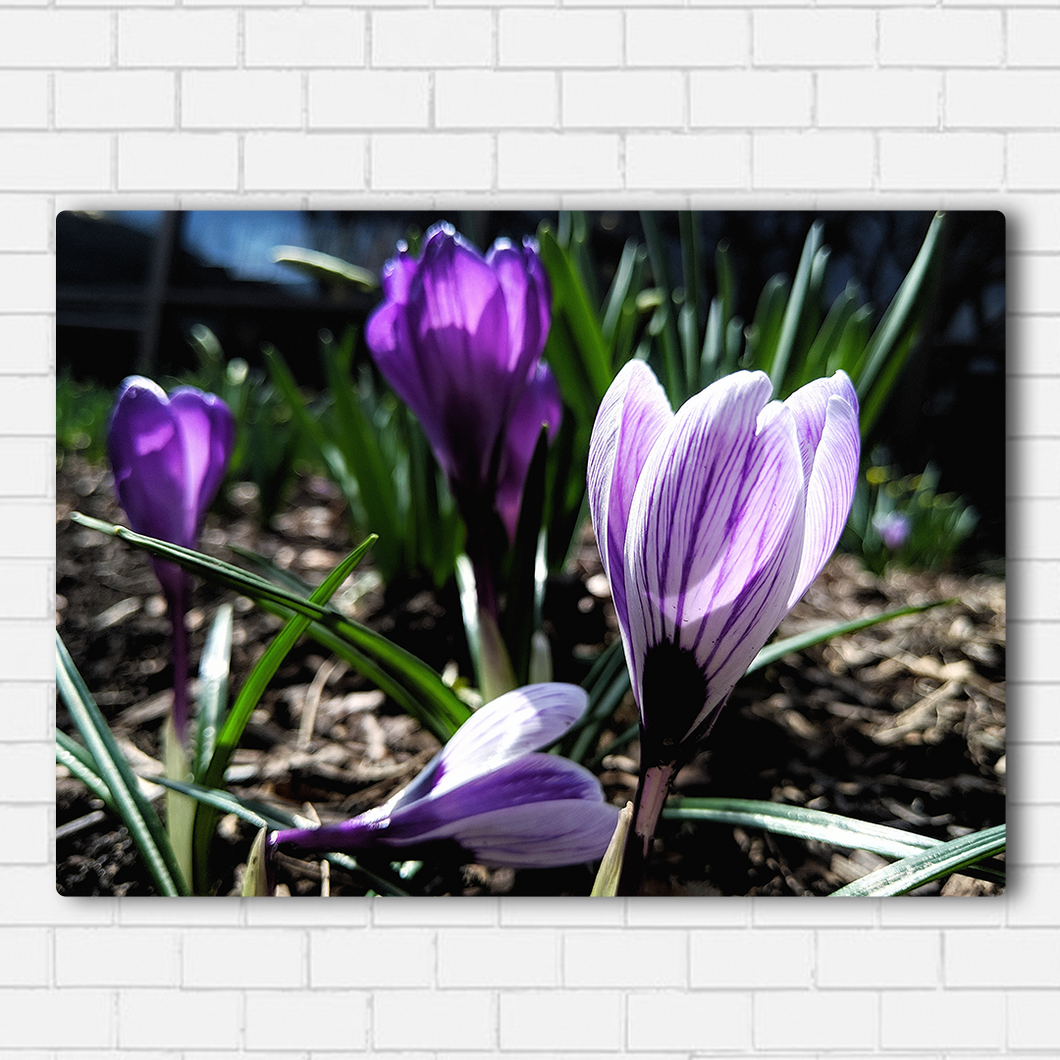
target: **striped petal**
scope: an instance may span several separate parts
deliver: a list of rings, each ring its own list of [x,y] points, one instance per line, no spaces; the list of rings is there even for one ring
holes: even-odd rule
[[[692,654],[703,676],[705,701],[698,711],[687,704],[687,735],[724,700],[785,613],[800,558],[804,510],[803,475],[793,414],[779,403],[768,403],[772,387],[764,373],[740,372],[728,377],[687,401],[651,452],[635,491],[627,530],[625,557],[629,582],[628,607],[634,669],[632,676],[644,717],[657,707],[643,702],[643,666],[648,650],[664,641]]]
[[[506,693],[482,707],[465,722],[427,767],[389,804],[390,812],[431,793],[439,794],[481,775],[488,773],[529,752],[538,750],[562,736],[587,709],[588,697],[584,690],[573,684],[551,682],[521,687]]]
[[[630,510],[637,485],[652,447],[674,418],[664,391],[645,362],[635,360],[627,363],[618,373],[602,400],[591,436],[588,460],[588,501],[603,566],[610,583],[612,595],[631,668],[626,599],[626,576],[623,556]]]
[[[423,797],[390,809],[387,836],[388,842],[401,843],[422,842],[438,838],[458,838],[464,832],[466,820],[491,812],[529,804],[540,805],[541,831],[546,829],[547,805],[559,801],[604,802],[599,782],[587,769],[563,757],[536,752],[522,755],[481,775],[468,777],[444,790],[438,789]]]
[[[464,821],[459,832],[452,837],[481,864],[517,868],[548,868],[580,864],[603,856],[617,823],[619,809],[604,802],[588,802],[584,800],[559,800],[546,803],[521,805],[488,812]]]
[[[849,513],[856,484],[860,459],[860,432],[856,393],[846,374],[840,370],[832,378],[816,380],[797,391],[784,403],[794,414],[806,480],[806,522],[802,555],[794,586],[788,600],[789,609],[800,599],[822,568],[837,544]]]

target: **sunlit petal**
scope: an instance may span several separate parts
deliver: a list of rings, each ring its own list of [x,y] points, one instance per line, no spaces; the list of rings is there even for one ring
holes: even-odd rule
[[[674,418],[669,403],[650,369],[641,361],[634,360],[627,363],[616,376],[601,402],[591,437],[588,461],[588,501],[603,565],[610,582],[612,595],[624,637],[627,629],[625,570],[623,556],[630,510],[636,486],[653,445]]]

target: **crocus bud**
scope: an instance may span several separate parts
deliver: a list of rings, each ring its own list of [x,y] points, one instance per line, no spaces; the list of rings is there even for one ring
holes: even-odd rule
[[[481,864],[519,868],[544,868],[582,863],[603,856],[616,824],[618,809],[606,802],[598,780],[588,770],[568,759],[538,751],[561,736],[585,711],[588,700],[583,689],[570,684],[548,683],[523,687],[502,695],[474,713],[408,787],[381,806],[346,821],[314,828],[280,830],[270,835],[269,846],[294,854],[402,849],[441,839],[453,840]]]
[[[893,552],[899,550],[909,537],[911,526],[908,516],[895,511],[884,513],[873,516],[873,526],[887,550]]]
[[[189,387],[177,388],[169,398],[155,382],[144,377],[133,376],[123,380],[111,418],[108,445],[117,496],[133,531],[189,548],[196,547],[203,518],[224,477],[234,444],[235,426],[231,412],[220,398]],[[167,599],[174,628],[174,725],[182,737],[186,724],[185,678],[186,672],[184,617],[190,594],[190,577],[174,564],[154,559],[153,565]]]

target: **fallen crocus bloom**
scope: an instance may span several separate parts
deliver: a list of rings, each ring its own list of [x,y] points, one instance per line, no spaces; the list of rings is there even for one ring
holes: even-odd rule
[[[860,447],[857,395],[844,372],[805,385],[784,402],[771,401],[771,382],[763,372],[738,372],[719,380],[672,413],[662,389],[645,363],[633,360],[620,371],[602,401],[590,443],[588,493],[596,537],[611,588],[641,722],[641,783],[633,826],[646,851],[674,773],[709,730],[736,683],[782,619],[814,580],[836,545],[850,509],[858,470]]]
[[[123,380],[111,418],[107,445],[118,499],[134,532],[195,549],[205,513],[223,480],[234,444],[235,424],[228,406],[218,397],[190,387],[180,387],[168,397],[155,381],[136,375]],[[191,576],[174,564],[160,560],[151,561],[166,597],[173,627],[174,702],[173,721],[179,737],[184,737],[187,722],[186,681],[187,660],[184,621],[190,598]]]
[[[269,835],[269,846],[294,855],[410,848],[436,840],[453,840],[480,864],[518,868],[545,868],[583,863],[602,857],[614,830],[619,810],[606,802],[598,780],[587,769],[565,758],[538,751],[565,733],[587,708],[587,694],[575,684],[549,683],[522,687],[502,695],[473,714],[409,786],[383,805],[344,822],[317,827],[280,830]]]

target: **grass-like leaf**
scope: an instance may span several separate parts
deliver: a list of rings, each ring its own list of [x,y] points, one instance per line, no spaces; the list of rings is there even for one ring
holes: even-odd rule
[[[957,603],[954,598],[917,605],[910,605],[887,612],[845,622],[816,628],[772,643],[763,648],[754,659],[746,672],[751,673],[761,669],[790,653],[800,651],[838,636],[862,630],[902,616],[919,613],[941,606]]]
[[[56,761],[67,768],[69,772],[88,788],[90,792],[104,802],[111,810],[116,812],[117,808],[109,788],[100,775],[95,763],[87,749],[61,730],[56,731]]]
[[[854,380],[862,407],[861,422],[863,438],[869,432],[885,402],[912,345],[912,337],[927,307],[942,260],[945,234],[947,226],[945,213],[937,213],[931,223],[920,251],[865,349],[863,363]]]
[[[292,266],[318,280],[337,281],[353,286],[364,292],[373,293],[379,289],[379,281],[373,272],[355,265],[335,256],[307,248],[285,245],[272,248],[271,257],[274,262]]]
[[[811,273],[815,258],[820,248],[824,227],[818,222],[811,226],[806,239],[783,316],[771,362],[768,369],[774,392],[780,396],[785,396],[784,383],[791,357],[796,345],[796,339],[805,315],[814,313],[811,296]]]
[[[186,895],[188,891],[161,823],[153,807],[140,790],[139,783],[120,751],[115,740],[57,632],[56,637],[57,667],[56,671],[57,689],[75,724],[95,767],[97,775],[110,791],[114,806],[141,853],[148,869],[160,892],[168,896]]]
[[[292,647],[305,632],[311,620],[303,615],[298,615],[289,620],[271,642],[268,648],[246,679],[231,710],[217,735],[215,748],[203,778],[207,786],[218,786],[223,782],[224,772],[252,714],[269,682]],[[370,537],[335,567],[309,598],[310,603],[325,605],[372,546],[375,537]]]
[[[546,463],[548,455],[548,430],[542,425],[525,480],[516,534],[507,576],[507,601],[502,621],[501,631],[506,644],[517,684],[525,684],[528,679],[532,636],[541,627],[541,614],[547,571],[544,558],[545,542],[542,536],[542,529],[546,484]]]
[[[664,388],[674,409],[679,407],[690,394],[692,383],[685,375],[685,363],[682,358],[680,343],[671,293],[673,289],[668,270],[665,249],[655,214],[649,211],[643,211],[640,216],[655,286],[662,291],[662,300],[656,314],[656,321],[663,356],[664,376]]]
[[[760,828],[768,832],[815,840],[846,848],[867,850],[884,856],[902,858],[939,846],[942,841],[889,827],[867,823],[843,816],[808,808],[748,799],[706,798],[679,798],[669,800],[662,814],[665,819],[725,823]]]
[[[192,776],[199,778],[203,776],[213,755],[218,731],[223,723],[227,708],[232,637],[233,613],[231,604],[223,604],[218,610],[205,642],[199,665],[200,690],[196,720],[195,751]]]
[[[632,820],[633,810],[633,802],[627,802],[626,806],[620,811],[616,827],[600,865],[590,895],[592,897],[612,897],[616,895],[629,828]]]
[[[940,844],[871,873],[834,892],[830,897],[885,897],[907,893],[931,881],[969,867],[1004,852],[1006,843],[1006,825],[1000,825]]]
[[[170,561],[213,583],[223,585],[251,598],[264,609],[286,619],[293,613],[311,619],[307,633],[348,661],[445,742],[470,715],[470,710],[442,681],[438,674],[416,657],[379,634],[343,615],[337,609],[314,602],[232,564],[74,512],[70,517],[80,524],[118,538],[151,554]]]
[[[311,620],[300,614],[292,614],[274,638],[243,684],[232,708],[217,735],[215,749],[203,774],[200,778],[207,787],[218,788],[223,784],[225,771],[260,698],[285,657],[308,628]],[[375,539],[370,537],[336,566],[309,598],[310,603],[325,605],[368,551]],[[216,822],[216,814],[206,811],[196,815],[194,852],[198,889],[205,891],[209,885],[208,867],[209,849]]]
[[[545,355],[555,375],[565,400],[574,410],[579,420],[593,418],[599,403],[612,378],[609,354],[596,313],[589,300],[582,280],[552,231],[547,225],[541,225],[537,234],[540,257],[548,273],[553,292],[553,319]]]

